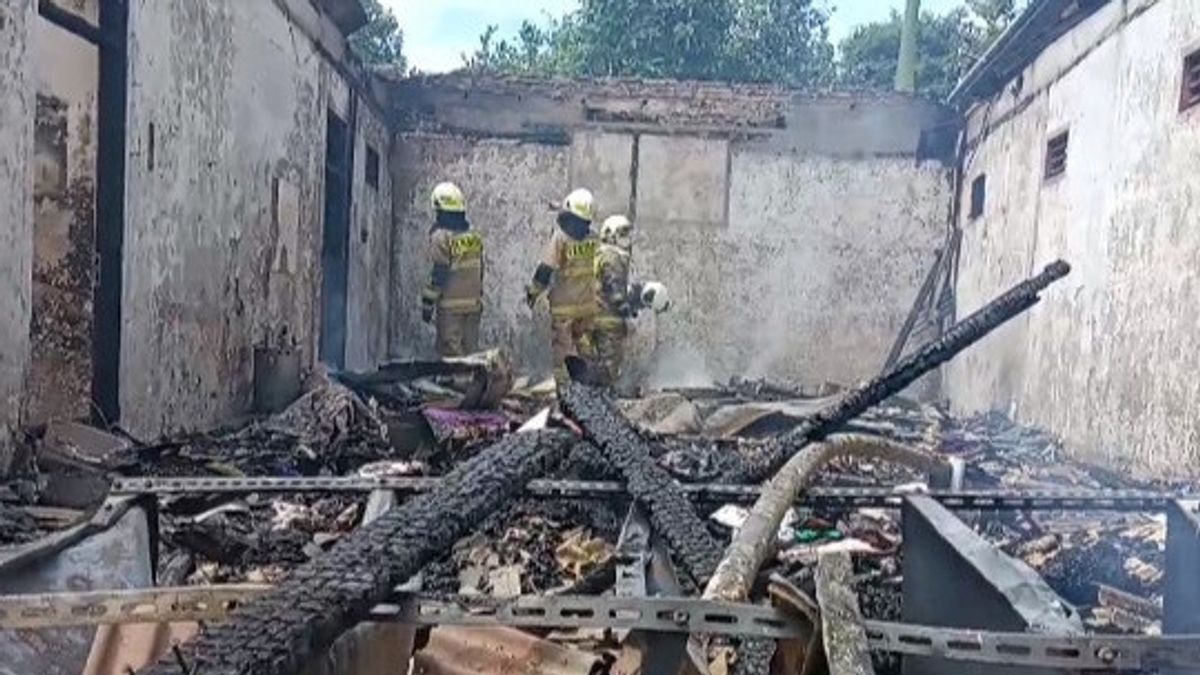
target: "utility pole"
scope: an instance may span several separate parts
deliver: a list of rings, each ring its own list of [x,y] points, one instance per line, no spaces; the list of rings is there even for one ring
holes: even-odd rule
[[[901,43],[895,80],[895,87],[896,91],[909,94],[914,94],[916,90],[916,73],[918,62],[918,49],[920,0],[907,0],[907,4],[902,28]]]

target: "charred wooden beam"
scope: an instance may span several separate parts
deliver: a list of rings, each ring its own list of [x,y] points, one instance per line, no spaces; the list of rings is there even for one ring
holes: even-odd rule
[[[385,600],[393,587],[406,580],[522,489],[527,481],[544,473],[564,456],[572,441],[568,434],[541,432],[515,434],[493,445],[451,472],[433,491],[417,497],[360,528],[328,552],[293,571],[279,586],[235,611],[230,620],[207,629],[197,641],[183,650],[184,660],[201,675],[281,675],[297,673],[315,656],[324,652],[338,636],[366,617],[371,608]],[[179,675],[179,665],[172,655],[146,671],[155,675]]]
[[[1069,273],[1070,265],[1060,260],[1049,265],[1039,274],[1017,285],[950,329],[944,336],[904,359],[888,372],[844,394],[834,403],[806,421],[775,443],[723,476],[723,482],[756,483],[766,479],[807,443],[822,438],[873,406],[898,393],[922,376],[946,362],[1009,320],[1027,310],[1040,300],[1040,292]]]
[[[661,535],[686,572],[698,586],[703,586],[716,570],[723,549],[711,535],[680,484],[652,458],[647,442],[639,435],[608,395],[598,388],[572,381],[559,389],[560,404],[564,412],[578,424],[587,438],[599,447],[606,461],[621,474],[631,495],[644,506],[655,531]]]

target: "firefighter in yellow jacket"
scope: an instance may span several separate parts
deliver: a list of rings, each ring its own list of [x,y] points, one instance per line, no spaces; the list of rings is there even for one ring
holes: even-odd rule
[[[642,309],[650,308],[657,313],[667,311],[672,305],[665,286],[656,282],[630,282],[633,224],[626,216],[616,215],[605,220],[600,233],[601,242],[596,256],[595,267],[598,314],[594,322],[594,342],[597,355],[597,373],[602,384],[613,387],[618,381],[624,361],[629,319],[637,316]]]
[[[589,191],[580,189],[568,194],[557,215],[557,224],[526,293],[527,304],[532,308],[541,296],[548,294],[552,323],[552,347],[556,379],[561,383],[567,381],[566,356],[577,356],[590,362],[594,357],[591,336],[597,309],[594,292],[594,266],[597,241],[591,228],[594,215],[594,199]]]
[[[444,357],[461,356],[478,351],[479,329],[482,309],[483,239],[477,232],[471,230],[466,215],[466,203],[462,191],[452,183],[441,183],[434,188],[431,198],[436,220],[429,233],[430,282],[422,294],[422,318],[427,324],[436,321],[437,347],[439,354]]]
[[[630,274],[632,247],[632,223],[624,216],[616,215],[605,220],[600,231],[600,243],[595,260],[596,292],[598,313],[594,323],[593,338],[597,355],[596,372],[601,383],[607,386],[615,385],[624,361],[625,343],[628,333],[627,320],[635,316],[640,304],[640,289],[630,286]]]

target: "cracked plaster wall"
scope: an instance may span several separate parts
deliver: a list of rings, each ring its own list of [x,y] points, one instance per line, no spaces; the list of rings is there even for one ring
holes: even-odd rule
[[[682,83],[601,82],[556,84],[448,78],[406,81],[394,86],[392,102],[409,130],[396,141],[396,215],[391,348],[395,357],[432,353],[433,330],[420,322],[418,294],[427,280],[426,238],[431,218],[427,193],[440,180],[456,180],[467,193],[471,220],[487,239],[484,344],[512,346],[525,369],[545,372],[549,363],[545,310],[532,319],[522,297],[554,218],[546,203],[561,198],[570,186],[587,186],[596,192],[600,214],[631,213],[637,222],[635,270],[643,279],[660,278],[671,290],[677,306],[670,314],[638,318],[630,367],[659,384],[692,384],[735,376],[762,376],[804,383],[851,382],[872,375],[882,363],[945,234],[951,194],[948,158],[915,158],[950,120],[935,106],[889,97],[804,97],[774,88]]]
[[[34,0],[9,0],[0,4],[0,93],[0,155],[0,474],[4,473],[11,459],[12,430],[19,425],[24,382],[29,362],[29,329],[32,291],[33,175],[31,168],[34,137],[35,89],[31,56],[31,34],[36,13]]]
[[[290,23],[273,0],[209,0],[203,3],[138,0],[130,4],[130,82],[121,383],[122,422],[136,434],[148,436],[221,424],[250,410],[254,347],[294,340],[306,371],[312,370],[319,322],[321,224],[323,216],[326,110],[346,114],[347,85],[297,26]],[[387,320],[375,286],[386,286],[387,266],[379,262],[391,248],[379,225],[389,220],[388,184],[371,193],[356,179],[353,243],[351,269],[351,308],[360,302],[356,292],[370,296],[350,316],[367,326],[351,327],[350,355],[359,366],[379,357]],[[386,158],[386,134],[368,105],[358,105],[362,139],[372,139]],[[365,151],[356,152],[355,178],[361,178]],[[382,275],[374,285],[369,275]]]
[[[26,424],[43,424],[53,420],[87,420],[91,414],[92,312],[94,286],[97,132],[98,48],[39,17],[35,22],[33,59],[37,85],[34,185],[35,214],[31,338],[31,361],[24,404]],[[79,0],[71,9],[85,16],[96,12]]]
[[[1196,308],[1200,246],[1194,206],[1200,201],[1200,176],[1195,169],[1200,143],[1200,107],[1179,112],[1183,57],[1200,46],[1200,19],[1191,0],[1130,0],[1108,4],[1042,53],[1024,72],[991,100],[981,102],[971,113],[966,182],[986,174],[987,198],[982,216],[962,220],[964,235],[957,290],[960,316],[974,310],[1003,288],[1060,256],[1073,264],[1073,274],[1047,291],[1040,305],[954,361],[945,371],[945,388],[958,412],[996,408],[1061,435],[1071,453],[1088,460],[1156,475],[1195,473],[1200,457],[1200,378],[1200,322]],[[1050,137],[1070,130],[1066,174],[1044,181],[1044,149]],[[962,196],[967,214],[970,189]]]

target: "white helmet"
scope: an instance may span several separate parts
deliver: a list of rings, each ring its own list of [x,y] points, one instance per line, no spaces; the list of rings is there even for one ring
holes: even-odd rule
[[[643,305],[652,309],[657,313],[661,313],[667,311],[671,308],[671,300],[667,288],[661,283],[652,281],[644,284],[641,295],[641,300]]]
[[[600,231],[600,238],[602,242],[615,245],[626,250],[631,249],[633,225],[629,219],[622,215],[614,215],[605,220]]]
[[[466,203],[464,195],[460,188],[454,184],[449,182],[444,182],[437,185],[432,191],[431,198],[433,210],[440,211],[458,213],[464,213],[466,210]]]
[[[562,206],[562,210],[590,223],[594,218],[594,198],[591,192],[585,189],[576,189],[565,198]]]

